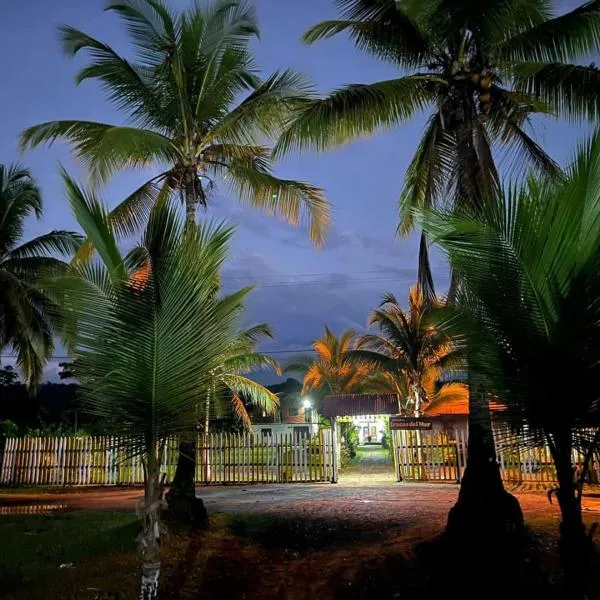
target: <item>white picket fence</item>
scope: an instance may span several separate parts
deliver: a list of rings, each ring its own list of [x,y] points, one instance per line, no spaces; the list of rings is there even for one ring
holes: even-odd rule
[[[394,457],[398,481],[461,481],[466,464],[468,448],[468,432],[466,428],[457,427],[450,431],[393,431]],[[552,483],[557,481],[556,473],[548,446],[530,447],[519,446],[518,439],[509,440],[506,435],[499,435],[495,429],[497,459],[503,481],[513,483]],[[589,483],[600,483],[600,462],[595,460],[590,464]],[[577,470],[583,463],[585,457],[575,450],[571,461]]]
[[[197,443],[197,460],[196,481],[204,484],[304,482],[333,481],[335,462],[331,431],[325,428],[314,437],[302,437],[290,434],[263,436],[252,434],[213,434],[199,437]],[[0,485],[122,485],[143,483],[143,465],[139,456],[130,456],[125,450],[124,440],[114,437],[87,437],[7,438],[0,470]],[[169,439],[166,445],[161,469],[170,481],[174,475],[178,456],[178,439]]]

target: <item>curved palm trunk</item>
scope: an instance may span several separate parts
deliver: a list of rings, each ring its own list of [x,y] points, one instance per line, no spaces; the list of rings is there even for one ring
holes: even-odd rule
[[[495,537],[515,533],[524,527],[523,515],[517,499],[505,490],[497,461],[488,401],[483,387],[471,373],[469,384],[469,434],[467,462],[457,502],[449,512],[446,530],[446,534],[464,539],[477,539],[488,538],[492,544]]]
[[[160,480],[159,463],[154,456],[149,456],[146,474],[143,515],[142,513],[143,527],[139,540],[142,553],[142,570],[139,600],[156,600],[158,596],[159,581],[161,565],[160,556],[160,540],[162,500],[162,485]]]

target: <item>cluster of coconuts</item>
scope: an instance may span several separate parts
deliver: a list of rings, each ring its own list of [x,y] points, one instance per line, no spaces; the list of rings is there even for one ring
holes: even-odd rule
[[[492,101],[490,90],[492,85],[492,76],[488,73],[473,72],[471,75],[471,81],[479,87],[479,99],[481,112],[488,115],[491,109]]]

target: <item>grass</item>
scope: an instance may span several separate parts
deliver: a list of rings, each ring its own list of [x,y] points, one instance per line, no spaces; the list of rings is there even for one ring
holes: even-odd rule
[[[31,581],[50,578],[60,572],[60,565],[72,563],[77,566],[88,559],[102,555],[129,552],[135,548],[135,538],[139,530],[139,524],[135,516],[130,513],[105,511],[99,512],[83,511],[48,515],[28,515],[0,516],[0,588],[4,593],[12,591]]]
[[[533,538],[535,543],[518,562],[526,567],[520,571],[510,552],[490,560],[490,555],[477,550],[482,562],[475,571],[460,551],[428,544],[419,545],[419,532],[412,531],[408,537],[401,522],[388,524],[348,518],[277,517],[270,515],[211,515],[211,528],[207,533],[189,534],[173,531],[163,547],[162,600],[220,600],[308,600],[314,598],[329,600],[380,598],[410,600],[446,597],[449,589],[464,592],[462,597],[469,597],[468,583],[478,578],[478,568],[488,567],[487,581],[495,581],[492,587],[484,583],[482,598],[557,598],[556,588],[548,579],[559,570],[556,554],[556,538],[535,527]],[[122,600],[136,597],[139,580],[139,565],[134,543],[139,527],[132,513],[103,511],[56,514],[50,517],[32,516],[0,516],[0,597],[10,600]],[[73,568],[59,569],[62,563],[73,563]]]

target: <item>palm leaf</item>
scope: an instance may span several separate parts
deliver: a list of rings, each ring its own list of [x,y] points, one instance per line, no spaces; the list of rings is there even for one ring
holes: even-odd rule
[[[554,63],[575,61],[596,50],[600,44],[600,2],[595,1],[585,3],[571,11],[552,19],[545,20],[530,28],[524,30],[502,42],[496,50],[496,54],[504,61],[518,62],[525,61]]]
[[[551,107],[557,113],[572,119],[582,119],[595,120],[599,114],[600,106],[600,71],[594,66],[585,66],[555,63],[520,63],[514,67],[517,88],[526,93],[534,95]]]
[[[240,198],[251,206],[278,217],[293,225],[299,225],[304,221],[308,221],[310,236],[314,243],[323,246],[330,218],[330,206],[323,193],[320,189],[308,183],[299,181],[279,179],[266,170],[249,167],[242,163],[231,163],[228,168],[226,180],[229,186]]]
[[[73,232],[61,230],[55,230],[37,237],[24,243],[10,251],[9,255],[11,259],[32,258],[56,253],[61,255],[68,256],[74,253],[79,249],[81,242],[81,236]]]
[[[125,168],[135,168],[145,166],[153,162],[164,163],[171,163],[179,159],[179,154],[177,148],[170,139],[154,131],[83,121],[54,121],[30,127],[21,134],[21,149],[36,147],[43,143],[51,143],[60,138],[66,139],[73,144],[74,151],[88,170],[93,180],[101,182],[105,181],[116,172]]]
[[[284,131],[276,145],[275,154],[280,155],[291,150],[304,150],[310,147],[321,150],[338,145],[365,135],[369,135],[381,129],[387,129],[409,119],[417,112],[425,108],[433,99],[430,89],[432,83],[442,83],[438,78],[426,75],[416,75],[364,85],[349,85],[334,91],[328,98],[306,102],[306,107],[292,124]]]

